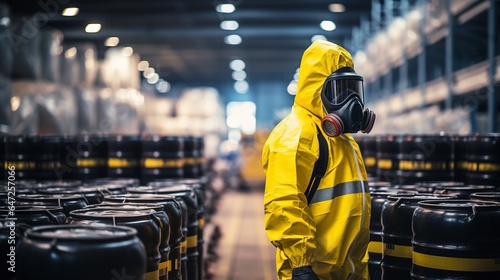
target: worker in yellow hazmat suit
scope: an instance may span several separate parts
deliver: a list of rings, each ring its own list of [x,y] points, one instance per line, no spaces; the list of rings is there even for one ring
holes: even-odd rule
[[[330,42],[317,40],[304,52],[300,66],[298,87],[291,113],[274,128],[264,146],[262,156],[263,166],[266,176],[264,200],[265,220],[265,228],[268,238],[277,249],[276,257],[278,279],[309,280],[307,279],[369,279],[366,252],[369,241],[370,201],[365,167],[358,145],[349,133],[360,132],[369,133],[375,121],[375,113],[364,106],[363,78],[355,73],[351,54],[340,46]],[[313,169],[320,153],[320,138],[318,132],[326,141],[328,149],[326,171],[319,181],[312,177]],[[316,180],[317,190],[312,189]]]

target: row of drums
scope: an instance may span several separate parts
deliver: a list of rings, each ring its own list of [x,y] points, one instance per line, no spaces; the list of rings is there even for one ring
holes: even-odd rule
[[[4,181],[0,195],[0,252],[0,279],[17,280],[38,279],[42,274],[44,279],[61,280],[74,279],[89,280],[132,279],[155,280],[178,279],[203,280],[204,187],[206,182],[202,179],[166,179],[153,182],[141,187],[137,179],[102,178],[87,182],[83,184],[79,181],[17,181],[15,186],[8,181]]]
[[[377,135],[373,136],[365,135],[356,135],[364,160],[368,175],[375,178],[379,181],[389,182],[393,184],[411,184],[423,181],[456,181],[474,185],[492,185],[500,187],[500,133],[488,133],[486,134],[462,135],[432,134],[414,135],[409,134],[399,135]]]
[[[204,175],[204,141],[202,137],[192,136],[129,135],[109,135],[96,133],[69,136],[57,135],[0,136],[0,172],[4,175],[9,167],[15,168],[17,173],[16,178],[20,180],[30,179],[37,180],[87,180],[105,177],[120,177],[139,178],[143,184],[165,178],[198,178]]]
[[[421,279],[475,279],[486,280],[500,279],[500,188],[487,185],[466,185],[461,182],[449,181],[424,181],[409,185],[394,185],[380,181],[369,182],[371,198],[370,242],[368,246],[369,270],[371,280],[381,279],[390,280]]]

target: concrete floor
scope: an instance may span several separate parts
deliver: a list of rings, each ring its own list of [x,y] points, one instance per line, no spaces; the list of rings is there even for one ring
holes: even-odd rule
[[[218,225],[221,233],[220,239],[216,248],[217,260],[209,266],[210,279],[219,280],[243,280],[247,279],[270,280],[277,279],[275,269],[275,249],[267,238],[264,229],[263,196],[263,191],[260,189],[252,189],[247,192],[239,192],[235,190],[231,190],[225,193],[219,202],[218,209],[212,220],[212,225]]]

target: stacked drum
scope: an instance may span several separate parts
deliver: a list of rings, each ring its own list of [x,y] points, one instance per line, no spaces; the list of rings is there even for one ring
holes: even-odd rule
[[[4,170],[0,187],[0,249],[7,253],[0,256],[1,266],[0,279],[13,280],[38,278],[42,274],[49,279],[140,279],[151,280],[186,279],[203,280],[203,237],[205,194],[203,167],[203,140],[199,137],[116,135],[110,136],[88,135],[66,136],[41,136],[7,136],[2,138],[2,166]],[[151,186],[141,186],[141,182],[151,182]],[[14,274],[10,270],[22,271]],[[40,260],[33,262],[33,256]]]
[[[368,171],[373,160],[366,151],[369,137],[376,142],[376,178],[369,179],[371,202],[370,242],[367,249],[370,279],[500,279],[498,233],[500,198],[500,134],[452,135],[388,135],[364,136],[356,140],[364,142],[359,146],[364,149],[362,153]]]

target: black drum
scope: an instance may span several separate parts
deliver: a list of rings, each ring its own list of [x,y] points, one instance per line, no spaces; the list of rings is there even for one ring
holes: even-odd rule
[[[85,209],[93,209],[97,208],[102,209],[129,210],[149,210],[159,219],[161,223],[160,234],[160,242],[159,249],[161,257],[159,264],[159,280],[168,280],[168,265],[170,249],[169,245],[170,233],[170,222],[166,213],[163,208],[163,206],[159,204],[149,203],[126,203],[122,204],[105,202],[101,204],[90,205]]]
[[[420,193],[436,193],[438,188],[440,189],[448,187],[459,187],[464,186],[464,183],[459,181],[424,181],[416,183],[415,184],[416,188],[417,186],[417,191]]]
[[[61,179],[60,164],[61,137],[53,135],[47,135],[43,136],[8,136],[5,145],[5,166],[14,166],[16,173],[16,180],[32,179],[35,180],[56,180]]]
[[[454,194],[458,197],[456,198],[465,199],[469,199],[471,194],[473,193],[486,192],[491,192],[497,190],[494,186],[480,185],[463,185],[453,186],[445,185],[441,185],[436,187],[435,193],[446,194]]]
[[[18,205],[39,206],[53,206],[62,207],[64,215],[68,216],[70,211],[84,208],[89,205],[88,201],[83,195],[79,194],[21,194],[17,196],[17,201]]]
[[[83,135],[69,136],[64,139],[64,148],[61,154],[62,160],[62,164],[61,168],[64,175],[62,179],[71,179],[84,181],[96,178],[106,177],[107,173],[107,139],[105,136],[94,134],[81,134]]]
[[[155,188],[160,188],[169,186],[182,184],[190,187],[196,194],[197,201],[198,231],[197,236],[198,243],[197,247],[198,253],[198,278],[201,279],[203,278],[203,261],[204,241],[203,237],[204,235],[205,213],[205,203],[207,203],[205,195],[206,187],[206,182],[201,178],[195,179],[191,179],[188,178],[184,179],[164,179],[149,183],[149,185]]]
[[[412,226],[414,235],[412,243],[413,249],[413,256],[411,273],[412,279],[462,279],[466,280],[473,279],[489,280],[500,279],[500,220],[500,204],[492,202],[455,199],[436,201],[423,201],[419,202],[412,219]]]
[[[198,156],[196,160],[196,163],[198,167],[197,170],[198,170],[198,174],[197,178],[203,177],[205,174],[205,162],[204,153],[205,155],[204,149],[205,147],[204,140],[203,136],[195,136],[196,146],[198,148],[198,152],[197,154]]]
[[[493,192],[483,192],[473,193],[470,195],[470,199],[476,201],[487,201],[496,202],[500,203],[500,191],[497,191]]]
[[[171,249],[169,259],[167,270],[168,270],[168,279],[182,279],[181,264],[181,244],[184,238],[183,229],[183,208],[179,202],[172,196],[168,195],[140,194],[124,194],[122,195],[115,195],[105,196],[105,201],[102,203],[115,203],[119,204],[126,203],[153,203],[162,205],[164,210],[167,214],[169,219],[171,228],[170,235],[169,245]]]
[[[83,187],[71,188],[49,188],[39,189],[38,193],[43,194],[79,194],[85,197],[89,204],[100,204],[104,199],[105,195],[113,194],[109,190],[105,188],[99,187],[81,186]]]
[[[66,216],[63,211],[62,207],[52,206],[27,206],[19,205],[14,208],[4,207],[6,206],[0,207],[0,219],[5,220],[11,219],[15,219],[16,224],[23,224],[27,225],[31,227],[36,226],[59,224],[63,224],[66,220]]]
[[[160,188],[156,188],[149,186],[140,187],[133,189],[129,189],[129,192],[141,194],[160,194],[173,196],[180,204],[183,211],[183,230],[184,236],[181,248],[182,269],[183,279],[197,279],[198,263],[198,258],[199,256],[197,247],[198,221],[197,199],[194,191],[186,185],[182,185],[177,185],[167,186]]]
[[[467,184],[480,185],[491,185],[500,188],[500,133],[491,133],[489,134],[481,134],[470,136],[468,142],[468,152],[467,157],[468,163],[467,180]]]
[[[397,189],[393,191],[379,192],[370,192],[371,198],[371,207],[370,230],[370,240],[367,251],[369,256],[368,265],[370,277],[372,279],[377,279],[376,277],[381,274],[381,270],[380,265],[381,265],[383,248],[382,243],[382,232],[381,215],[382,207],[386,200],[389,195],[398,195]]]
[[[423,181],[451,181],[454,177],[453,141],[451,136],[447,135],[407,135],[398,139],[399,145],[399,165],[398,176],[400,179],[400,184],[412,184]]]
[[[185,136],[184,139],[184,163],[183,168],[184,178],[198,178],[200,173],[199,168],[197,161],[199,157],[199,151],[198,142],[194,136]]]
[[[25,238],[19,244],[16,251],[17,262],[16,271],[16,280],[48,279],[55,280],[66,280],[70,279],[79,280],[142,279],[154,279],[145,277],[146,273],[146,253],[143,245],[137,236],[137,230],[133,228],[120,226],[61,225],[47,226],[35,227],[28,231]]]
[[[398,178],[397,172],[399,165],[399,161],[398,157],[399,153],[399,145],[397,141],[398,137],[399,138],[403,136],[387,135],[377,135],[376,138],[376,174],[378,180],[388,182],[392,184],[396,184],[400,183],[399,176]]]
[[[383,204],[381,212],[382,238],[383,247],[381,267],[382,275],[382,279],[399,279],[397,280],[411,279],[410,274],[412,263],[412,226],[411,224],[413,213],[417,207],[419,202],[425,200],[444,200],[454,198],[453,196],[437,195],[423,195],[400,194],[393,196],[388,196],[385,203]]]
[[[159,179],[166,178],[183,178],[184,154],[184,138],[179,136],[169,136],[149,135],[142,138],[142,158],[141,175],[143,184]]]
[[[107,209],[91,208],[72,211],[67,219],[66,223],[76,225],[87,225],[94,226],[103,225],[124,226],[131,227],[137,230],[137,235],[144,245],[146,252],[146,275],[145,280],[155,280],[159,279],[159,264],[161,257],[159,250],[161,233],[160,229],[162,225],[160,220],[149,210],[128,210],[122,209],[118,210],[112,209]]]
[[[141,155],[142,151],[141,144],[141,139],[140,135],[113,135],[108,137],[108,146],[107,150],[108,154],[107,163],[108,169],[108,176],[113,178],[118,177],[125,177],[140,178],[141,174]]]
[[[461,182],[465,184],[467,182],[468,162],[468,140],[469,136],[459,135],[453,136],[454,146],[454,181]]]

